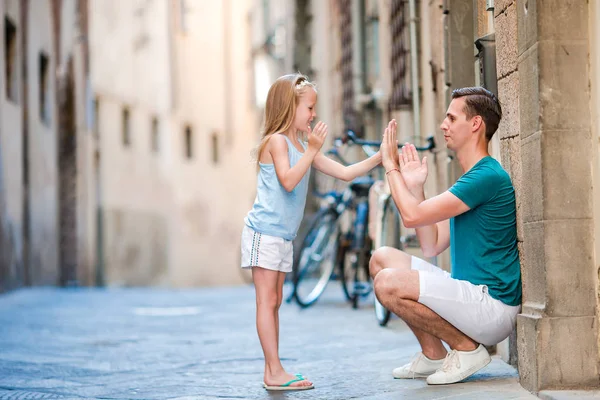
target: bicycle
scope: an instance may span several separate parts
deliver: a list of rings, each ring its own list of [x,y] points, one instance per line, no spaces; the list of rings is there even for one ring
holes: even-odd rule
[[[401,216],[389,191],[378,194],[377,205],[381,210],[381,217],[377,221],[377,234],[374,243],[373,251],[380,247],[387,246],[393,247],[403,251],[406,248],[419,248],[420,246],[417,238],[415,234],[409,235],[403,235],[401,227]],[[391,312],[388,310],[378,301],[376,296],[374,296],[374,305],[376,318],[380,326],[386,326],[391,317]],[[435,142],[433,136],[427,138],[428,145],[424,147],[416,147],[417,151],[433,151],[435,148]]]
[[[370,255],[371,243],[366,241],[366,220],[368,208],[367,196],[374,179],[369,176],[355,178],[342,192],[331,191],[317,196],[323,199],[322,205],[312,219],[299,251],[295,255],[294,266],[293,291],[290,297],[294,297],[300,306],[304,308],[314,304],[324,291],[336,268],[340,270],[343,291],[347,299],[355,304],[359,296],[366,292],[357,284],[345,262],[347,256],[356,255],[365,266],[368,277],[368,259]],[[337,138],[333,148],[326,153],[337,158],[343,164],[348,164],[338,151],[341,144],[351,142],[361,145],[361,141],[355,141],[355,134],[349,130],[344,139]],[[341,229],[340,219],[349,213],[352,222],[350,229],[345,231]],[[361,146],[368,156],[375,153],[369,146],[379,147],[380,143],[375,142]]]
[[[355,178],[343,192],[329,192],[318,196],[325,200],[324,204],[313,217],[299,251],[295,254],[294,269],[294,288],[290,298],[294,297],[300,306],[304,308],[314,304],[324,291],[337,266],[339,270],[343,292],[354,308],[358,308],[359,300],[368,296],[372,291],[372,285],[369,273],[369,262],[373,245],[368,232],[369,204],[368,198],[370,189],[376,181],[369,176]],[[359,144],[369,157],[376,152],[372,148],[379,148],[380,142],[358,139],[353,131],[349,130],[343,139],[336,139],[334,147],[326,153],[334,156],[344,164],[348,164],[339,153],[337,149],[341,143]],[[352,214],[350,228],[342,231],[339,223],[342,215]],[[428,146],[419,150],[430,150],[435,147],[431,136]],[[390,196],[388,203],[394,204]],[[394,247],[401,247],[398,243]]]

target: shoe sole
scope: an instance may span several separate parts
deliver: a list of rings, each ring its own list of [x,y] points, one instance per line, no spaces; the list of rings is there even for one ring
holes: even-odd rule
[[[414,375],[406,376],[393,376],[394,379],[424,379],[428,377],[433,374],[425,374],[415,373]]]
[[[457,383],[471,376],[488,365],[491,361],[491,357],[488,357],[488,359],[481,363],[476,365],[465,371],[460,375],[459,374],[459,378],[451,381],[443,382],[430,382],[427,379],[427,383],[430,385],[443,385]]]
[[[289,386],[285,387],[281,386],[272,386],[264,385],[264,388],[268,391],[298,391],[314,389],[314,385],[304,386]]]

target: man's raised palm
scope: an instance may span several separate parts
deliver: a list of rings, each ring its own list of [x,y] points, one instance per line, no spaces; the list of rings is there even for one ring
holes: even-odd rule
[[[426,158],[424,157],[422,161],[420,160],[415,148],[411,144],[406,144],[403,149],[402,154],[400,157],[400,170],[407,186],[410,190],[422,188],[426,180],[428,173]]]

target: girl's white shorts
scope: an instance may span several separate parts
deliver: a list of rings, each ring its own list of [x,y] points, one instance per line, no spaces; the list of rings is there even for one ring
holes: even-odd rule
[[[256,232],[245,224],[241,237],[241,267],[246,268],[259,267],[275,271],[278,271],[287,273],[292,271],[293,261],[293,245],[292,241],[277,237],[267,235]]]
[[[479,343],[486,345],[495,345],[510,335],[515,326],[517,315],[522,307],[508,305],[492,297],[489,293],[486,285],[476,285],[464,280],[453,279],[448,272],[421,259],[413,256],[411,262],[411,269],[419,271],[420,293],[418,302],[428,307],[470,338]]]

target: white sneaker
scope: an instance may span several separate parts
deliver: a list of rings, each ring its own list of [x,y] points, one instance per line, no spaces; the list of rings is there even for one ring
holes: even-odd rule
[[[421,352],[416,354],[411,362],[401,367],[395,368],[392,373],[393,377],[397,379],[406,379],[425,378],[436,372],[436,370],[442,367],[444,359],[438,360],[432,360],[428,358]]]
[[[454,350],[450,351],[444,361],[442,366],[438,371],[427,378],[427,383],[431,385],[438,385],[455,383],[463,380],[472,375],[487,365],[491,362],[491,358],[485,347],[480,344],[478,348],[472,351],[460,351]]]

